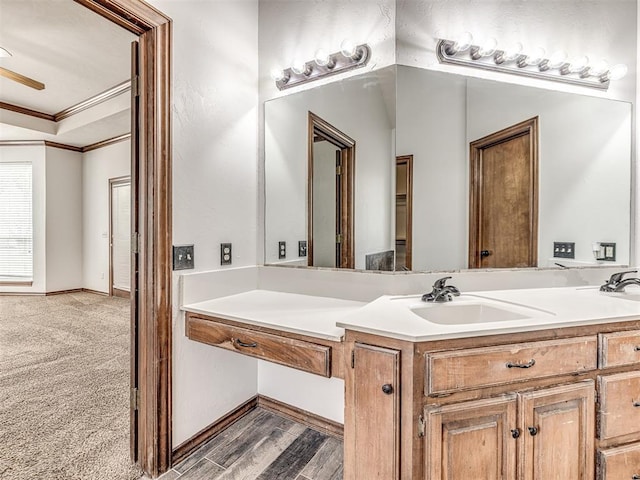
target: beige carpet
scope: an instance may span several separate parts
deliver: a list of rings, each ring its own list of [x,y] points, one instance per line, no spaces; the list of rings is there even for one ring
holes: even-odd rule
[[[129,462],[129,304],[127,300],[86,293],[74,293],[54,296],[0,296],[0,480],[43,479],[124,480],[138,478],[141,474]]]

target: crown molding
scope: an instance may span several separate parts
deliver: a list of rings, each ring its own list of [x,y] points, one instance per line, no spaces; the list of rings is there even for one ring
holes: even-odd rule
[[[0,146],[44,146],[72,151],[82,153],[88,152],[94,150],[127,140],[131,138],[131,134],[127,133],[91,144],[81,147],[61,143],[42,140],[14,140],[0,141]]]
[[[83,153],[87,152],[101,148],[117,143],[127,140],[131,138],[131,133],[127,133],[119,136],[114,137],[82,147],[82,151]]]
[[[4,102],[0,102],[0,109],[7,110],[26,115],[55,122],[59,122],[80,112],[86,110],[109,100],[131,89],[131,81],[127,80],[115,86],[79,103],[54,114],[47,113],[8,103]]]

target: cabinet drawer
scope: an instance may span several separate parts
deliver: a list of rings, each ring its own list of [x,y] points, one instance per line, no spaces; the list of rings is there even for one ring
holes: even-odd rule
[[[618,374],[599,377],[600,397],[599,426],[599,439],[607,439],[636,433],[640,433],[640,372],[628,372]]]
[[[426,359],[426,395],[448,393],[457,391],[547,377],[595,370],[597,366],[597,336],[575,338],[495,346],[427,354]]]
[[[625,480],[640,479],[640,443],[604,450],[598,452],[598,480]]]
[[[640,363],[640,329],[635,331],[608,333],[600,334],[600,368],[612,367],[637,363]]]
[[[331,377],[331,347],[304,341],[229,325],[188,315],[186,321],[186,333],[189,339],[240,353],[327,377]]]

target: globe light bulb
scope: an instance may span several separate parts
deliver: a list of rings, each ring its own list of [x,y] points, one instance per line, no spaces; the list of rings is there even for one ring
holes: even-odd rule
[[[501,58],[505,61],[512,61],[518,58],[522,54],[523,46],[520,42],[517,42],[512,45],[503,51]]]
[[[323,49],[318,49],[315,54],[314,60],[317,65],[323,67],[327,67],[331,68],[336,63],[332,59],[330,55]]]
[[[308,75],[311,71],[311,67],[305,62],[300,60],[296,60],[291,66],[291,70],[298,75]]]
[[[567,53],[562,50],[558,50],[551,55],[548,61],[548,68],[558,68],[565,64],[567,59]]]
[[[628,67],[624,64],[615,64],[609,71],[608,76],[610,80],[618,80],[622,78],[626,75],[628,71]]]
[[[345,39],[341,44],[341,53],[346,57],[347,57],[351,58],[355,56],[357,51],[357,46],[351,40],[347,39]]]
[[[282,80],[286,77],[285,73],[283,69],[279,67],[273,67],[270,71],[270,75],[273,80],[277,82]]]
[[[583,71],[587,66],[589,62],[588,57],[584,56],[579,56],[581,57],[576,57],[571,60],[568,68],[571,73],[577,73]]]
[[[473,40],[473,35],[469,32],[462,32],[456,39],[454,43],[454,48],[456,52],[463,52],[467,50],[471,47]]]
[[[480,46],[478,50],[478,54],[483,57],[490,56],[494,54],[496,50],[498,41],[494,37],[490,37],[483,42]]]
[[[600,76],[605,73],[609,70],[609,66],[607,62],[605,60],[601,60],[589,66],[589,74],[595,76]]]
[[[544,60],[545,52],[544,48],[538,47],[528,53],[524,61],[525,65],[535,66],[540,64]]]

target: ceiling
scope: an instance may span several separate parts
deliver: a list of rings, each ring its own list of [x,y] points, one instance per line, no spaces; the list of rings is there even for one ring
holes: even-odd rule
[[[0,66],[44,83],[45,89],[39,91],[0,76],[0,101],[50,115],[54,115],[100,94],[128,80],[130,76],[130,44],[137,37],[72,0],[0,0],[0,46],[11,52],[13,57],[0,58]],[[82,121],[78,121],[79,113],[59,122],[35,118],[31,116],[0,110],[0,140],[46,140],[78,146],[83,146],[129,132],[128,101],[117,100],[102,103],[92,114],[82,112]],[[122,95],[128,97],[130,92],[126,91]]]

